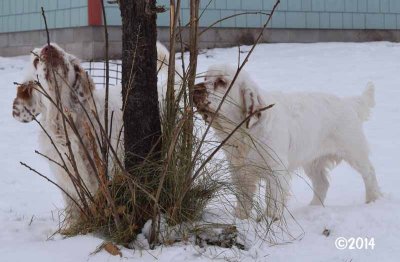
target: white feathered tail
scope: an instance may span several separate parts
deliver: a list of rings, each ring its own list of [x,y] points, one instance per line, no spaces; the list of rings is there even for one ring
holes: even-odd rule
[[[371,111],[371,110],[375,105],[375,90],[373,82],[369,82],[365,90],[361,96],[354,98],[355,106],[355,108],[360,119],[364,121],[368,121]]]
[[[169,52],[165,46],[158,41],[157,42],[156,46],[157,48],[157,70],[160,72],[168,72],[169,58]]]

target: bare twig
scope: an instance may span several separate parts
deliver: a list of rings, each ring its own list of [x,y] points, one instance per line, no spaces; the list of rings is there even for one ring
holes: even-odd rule
[[[85,211],[78,203],[69,193],[56,183],[46,176],[42,174],[25,163],[24,162],[20,162],[21,165],[27,168],[31,171],[35,173],[41,177],[45,179],[49,182],[54,185],[58,188],[70,199],[71,199],[86,217],[87,215]]]
[[[108,117],[109,105],[109,41],[108,32],[107,19],[103,0],[99,0],[101,3],[102,9],[104,30],[105,40],[105,50],[106,82],[105,90],[104,113],[104,128],[106,131],[103,138],[102,153],[103,157],[103,161],[105,164],[104,169],[105,176],[108,177],[108,157],[109,151],[108,146],[105,140],[108,135],[108,131],[109,121]]]
[[[207,159],[203,161],[202,165],[198,168],[195,174],[193,175],[192,180],[193,181],[195,180],[201,171],[205,166],[214,156],[225,144],[236,132],[238,129],[252,117],[255,115],[259,114],[261,112],[273,107],[275,105],[273,104],[270,105],[254,111],[254,112],[250,114],[237,125],[236,126],[229,134],[217,147],[207,158]]]
[[[47,36],[47,43],[50,47],[50,40],[48,27],[46,18],[44,9],[45,8],[41,7],[41,13],[43,17],[45,25],[45,28]]]
[[[176,0],[170,0],[170,45],[169,50],[170,54],[169,61],[168,72],[167,95],[166,93],[167,101],[167,115],[168,123],[173,124],[173,119],[175,119],[175,115],[176,111],[174,106],[175,102],[175,61],[176,39],[176,31],[178,23],[178,20],[180,16],[180,8],[181,0],[174,1]],[[170,130],[170,128],[167,129]]]
[[[190,3],[190,50],[189,67],[187,83],[188,89],[188,97],[189,101],[188,106],[189,110],[188,111],[189,114],[193,114],[193,94],[196,76],[197,65],[198,53],[198,26],[199,18],[198,20],[200,1],[198,0],[191,0]],[[191,156],[193,145],[193,127],[194,123],[193,121],[193,117],[190,117],[187,122],[185,126],[185,138],[187,145],[187,153]],[[191,175],[193,170],[191,170],[190,175]]]
[[[239,16],[251,14],[261,14],[266,16],[270,16],[272,14],[258,11],[256,12],[243,12],[228,16],[218,20],[213,23],[204,29],[199,33],[199,37],[200,36],[207,31],[213,27],[217,24],[223,21]]]

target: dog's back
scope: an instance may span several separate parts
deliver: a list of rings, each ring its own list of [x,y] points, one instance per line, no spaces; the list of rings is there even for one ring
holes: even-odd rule
[[[286,130],[281,132],[282,136],[286,136],[284,139],[288,141],[288,154],[290,166],[289,169],[295,169],[311,159],[316,158],[322,155],[334,155],[341,154],[342,149],[351,146],[358,146],[352,137],[363,136],[362,123],[367,120],[371,109],[374,105],[374,90],[372,84],[369,84],[365,92],[360,96],[343,98],[330,94],[315,92],[301,92],[288,94],[280,92],[265,92],[263,96],[267,104],[276,104],[267,113],[269,119],[267,125],[276,130]]]

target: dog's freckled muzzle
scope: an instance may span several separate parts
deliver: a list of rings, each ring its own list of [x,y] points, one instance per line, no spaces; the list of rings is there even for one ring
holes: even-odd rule
[[[194,103],[196,106],[197,107],[201,107],[202,103],[203,105],[207,97],[207,91],[204,83],[198,83],[200,84],[196,84],[194,88],[193,99]]]
[[[204,83],[205,82],[195,85],[194,90],[193,97],[193,101],[197,109],[199,114],[201,114],[204,120],[208,123],[211,121],[212,117],[214,114],[210,108],[209,103],[207,99],[208,95],[206,87]]]

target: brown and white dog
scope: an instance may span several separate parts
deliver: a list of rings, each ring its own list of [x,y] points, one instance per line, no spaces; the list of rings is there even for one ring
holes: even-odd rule
[[[24,83],[17,87],[17,94],[13,106],[13,115],[15,119],[25,123],[30,122],[41,113],[40,121],[46,132],[42,130],[39,136],[40,152],[60,164],[65,163],[73,178],[62,167],[52,161],[48,162],[58,185],[62,187],[78,203],[80,198],[74,184],[79,183],[83,184],[90,194],[94,195],[98,187],[99,182],[85,152],[84,147],[88,148],[92,158],[94,152],[99,150],[99,146],[95,147],[88,137],[89,132],[94,137],[101,132],[94,114],[98,112],[99,118],[102,122],[104,111],[102,106],[104,96],[100,90],[96,90],[91,78],[81,66],[79,60],[72,55],[67,53],[57,45],[53,43],[34,50],[30,62],[28,75]],[[113,114],[112,141],[114,148],[121,148],[122,146],[116,147],[119,143],[118,136],[122,127],[121,97],[120,89],[110,89],[109,114]],[[67,204],[67,211],[74,219],[79,215],[77,207],[70,198],[65,195],[64,197]],[[65,120],[71,120],[79,135],[77,136],[70,124],[63,125]],[[75,159],[71,160],[71,154],[67,145],[68,139],[71,145],[72,151]],[[71,119],[64,118],[57,107],[62,107],[63,113]],[[49,135],[55,144],[54,146],[48,136]],[[68,135],[67,140],[66,131]]]
[[[12,114],[15,119],[24,123],[30,122],[41,113],[40,121],[46,131],[42,130],[39,136],[40,151],[49,158],[61,163],[57,149],[64,156],[69,156],[62,116],[56,106],[57,102],[61,104],[65,114],[71,116],[86,147],[90,148],[90,143],[86,134],[88,126],[92,135],[101,133],[99,126],[96,121],[93,112],[97,112],[103,127],[104,103],[104,89],[96,89],[91,78],[81,66],[80,61],[72,55],[66,52],[56,44],[52,43],[50,46],[46,45],[41,48],[34,49],[29,63],[27,76],[22,84],[17,87],[17,94],[14,101]],[[66,125],[80,178],[91,194],[95,193],[98,187],[98,183],[96,175],[88,162],[87,156],[84,152],[83,146],[68,124]],[[123,153],[123,134],[121,130],[123,126],[122,109],[121,85],[110,88],[109,101],[109,120],[113,114],[112,122],[111,141],[113,148],[118,149],[117,153],[120,157]],[[54,162],[49,161],[50,168],[56,179],[57,184],[61,186],[74,200],[79,202],[78,194],[69,176],[64,169]],[[163,93],[168,69],[169,57],[168,51],[161,43],[157,42],[158,61],[157,66],[160,74],[163,78],[158,84],[160,104],[165,96]],[[69,197],[64,196],[70,214],[75,218],[78,214],[78,210]],[[55,143],[57,150],[55,149],[46,133],[48,133]],[[68,170],[73,170],[72,164],[67,161]],[[109,168],[113,167],[113,162],[110,158]],[[93,124],[89,124],[90,120]]]
[[[223,141],[236,126],[247,119],[242,129],[234,134],[223,148],[230,162],[233,182],[238,192],[238,203],[236,209],[236,216],[243,219],[248,217],[252,209],[252,200],[259,178],[266,180],[266,215],[273,218],[280,218],[289,196],[291,172],[302,167],[311,180],[314,191],[314,196],[310,204],[318,205],[324,202],[329,185],[327,176],[328,170],[333,168],[343,160],[350,164],[362,177],[365,185],[367,203],[375,200],[381,195],[373,166],[369,159],[368,143],[363,131],[363,124],[368,118],[371,109],[374,105],[374,91],[372,83],[361,96],[344,98],[322,93],[304,92],[289,94],[278,92],[263,92],[244,70],[239,74],[236,81],[232,84],[237,69],[228,65],[215,65],[208,69],[204,82],[195,86],[194,103],[206,122],[210,122],[214,115],[212,126],[219,140]],[[232,88],[217,113],[216,110],[231,84]],[[273,104],[272,108],[262,112],[257,110]]]

